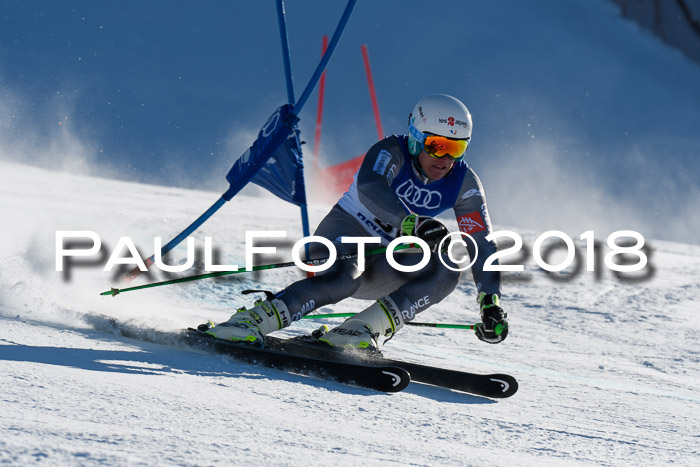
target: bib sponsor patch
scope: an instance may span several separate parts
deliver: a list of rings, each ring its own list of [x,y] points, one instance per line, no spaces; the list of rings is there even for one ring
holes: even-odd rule
[[[477,211],[458,217],[458,224],[460,231],[468,234],[472,234],[478,232],[486,230],[486,226],[481,214]]]
[[[383,176],[385,173],[389,162],[391,158],[391,154],[385,150],[381,150],[376,159],[373,169],[378,174]]]

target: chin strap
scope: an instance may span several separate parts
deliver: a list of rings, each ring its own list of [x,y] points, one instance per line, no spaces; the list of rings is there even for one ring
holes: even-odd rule
[[[421,177],[423,183],[427,183],[430,179],[420,166],[419,162],[418,161],[418,156],[412,156],[413,166],[414,171],[415,171],[417,176]]]

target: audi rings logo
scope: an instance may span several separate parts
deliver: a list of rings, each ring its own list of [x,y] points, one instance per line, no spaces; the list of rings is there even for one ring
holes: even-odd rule
[[[442,199],[442,195],[440,192],[417,187],[412,180],[409,179],[398,187],[396,191],[397,195],[408,204],[419,208],[434,209],[440,206]]]

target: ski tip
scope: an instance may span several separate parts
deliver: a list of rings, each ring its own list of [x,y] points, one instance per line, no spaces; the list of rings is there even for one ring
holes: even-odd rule
[[[491,397],[496,398],[507,398],[512,396],[518,391],[519,387],[517,380],[513,377],[509,375],[503,374],[493,374],[488,376],[489,380],[494,384],[495,384],[498,389],[494,391]]]
[[[381,387],[377,388],[386,392],[399,392],[405,389],[410,384],[411,378],[409,373],[405,370],[401,368],[387,367],[381,369]]]

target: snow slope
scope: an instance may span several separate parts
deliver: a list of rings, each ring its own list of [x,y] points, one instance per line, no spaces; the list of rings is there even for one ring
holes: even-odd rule
[[[237,295],[246,288],[276,289],[302,276],[299,271],[288,269],[131,292],[112,298],[97,295],[117,284],[114,273],[102,272],[99,261],[73,268],[68,278],[55,270],[55,230],[92,230],[100,235],[108,255],[120,236],[131,236],[145,256],[151,254],[153,236],[177,233],[216,200],[218,194],[58,173],[0,161],[0,213],[3,223],[0,253],[0,462],[16,465],[212,465],[216,464],[461,465],[697,465],[700,427],[700,339],[700,246],[646,239],[651,248],[650,264],[639,279],[620,279],[607,270],[547,275],[526,255],[525,272],[506,274],[503,305],[510,314],[511,334],[504,343],[491,347],[464,331],[405,328],[384,349],[388,356],[474,371],[511,373],[520,380],[520,391],[511,399],[495,401],[414,383],[405,391],[391,395],[249,365],[175,346],[171,338],[179,329],[211,319],[218,322],[251,299]],[[208,234],[219,248],[222,263],[243,262],[244,231],[287,227],[290,241],[301,237],[297,209],[251,189],[236,198],[197,233],[198,243]],[[478,319],[472,280],[467,274],[450,297],[419,316],[422,321],[472,322]],[[101,314],[118,319],[135,329],[145,329],[149,342],[116,335]],[[349,299],[332,308],[336,311],[357,311],[368,302]],[[329,206],[311,205],[311,224],[316,225]],[[320,322],[297,322],[287,334],[309,331]],[[531,247],[538,232],[512,229]],[[173,251],[173,262],[184,260],[185,249]],[[163,278],[155,276],[138,278],[138,284]],[[602,241],[609,232],[596,232]]]

